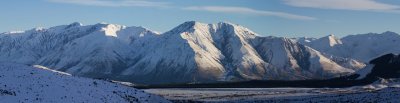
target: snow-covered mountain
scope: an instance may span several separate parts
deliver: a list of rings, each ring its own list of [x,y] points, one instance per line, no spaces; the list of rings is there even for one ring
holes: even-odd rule
[[[392,53],[400,53],[400,45],[398,45],[400,42],[400,35],[393,32],[388,31],[380,34],[374,33],[361,34],[355,35],[350,35],[342,38],[338,38],[333,35],[331,35],[317,39],[313,39],[307,38],[309,39],[297,38],[298,42],[313,48],[319,51],[329,54],[341,57],[351,58],[365,62],[367,62],[375,58],[385,54]]]
[[[158,96],[153,95],[145,93],[141,90],[136,89],[118,84],[113,83],[106,81],[72,76],[67,73],[60,72],[48,69],[42,66],[34,65],[36,66],[29,66],[21,64],[9,63],[0,63],[0,103],[53,103],[60,102],[71,103],[78,102],[101,103],[109,102],[114,103],[167,103],[170,102]]]
[[[0,61],[14,62],[28,64],[36,64],[77,75],[96,78],[106,78],[116,80],[147,84],[204,82],[250,80],[259,80],[263,79],[272,80],[291,80],[314,79],[324,79],[354,72],[365,65],[355,60],[327,55],[311,48],[298,43],[292,39],[279,37],[262,37],[248,29],[239,25],[228,23],[207,24],[191,21],[186,22],[163,34],[159,34],[150,30],[140,27],[129,27],[112,24],[107,24],[83,25],[79,23],[75,23],[43,29],[34,29],[22,32],[9,32],[0,34]]]

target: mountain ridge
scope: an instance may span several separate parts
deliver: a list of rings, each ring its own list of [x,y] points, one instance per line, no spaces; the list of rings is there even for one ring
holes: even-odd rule
[[[326,36],[318,39],[304,39],[298,38],[297,41],[302,44],[309,46],[315,49],[329,54],[347,58],[353,58],[360,61],[365,62],[367,62],[372,59],[389,53],[400,53],[400,46],[396,45],[396,44],[400,43],[400,35],[394,32],[388,31],[381,33],[368,33],[364,34],[350,35],[340,38],[336,38],[335,40],[340,41],[340,43],[333,46],[329,46],[330,41],[325,39],[329,37],[330,36]]]

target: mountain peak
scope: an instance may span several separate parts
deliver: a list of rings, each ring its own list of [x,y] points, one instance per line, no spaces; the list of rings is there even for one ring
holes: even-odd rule
[[[323,42],[325,42],[324,45],[327,41],[329,45],[331,47],[332,47],[338,44],[342,44],[342,42],[339,38],[335,37],[335,35],[334,34],[330,34],[330,35],[323,37],[318,40],[319,41],[322,43]]]
[[[181,32],[185,32],[189,30],[193,30],[197,27],[201,26],[202,25],[208,25],[206,24],[195,21],[189,21],[185,22],[179,25],[173,29],[167,32],[177,33]]]
[[[192,24],[192,25],[196,23],[200,23],[196,21],[187,21],[181,24]]]
[[[122,26],[124,25],[113,24],[103,22],[99,23],[98,23],[93,26],[102,27],[115,26]]]
[[[99,24],[91,25],[97,30],[103,33],[104,33],[104,35],[112,37],[128,37],[130,36],[141,37],[148,34],[155,35],[159,35],[159,33],[148,29],[144,27],[140,26],[127,26],[115,24],[101,23],[97,23]]]
[[[42,31],[46,29],[47,28],[41,27],[37,27],[35,28],[32,29],[27,31],[35,32]]]
[[[237,26],[239,25],[226,21],[222,22],[217,23],[219,24],[223,24],[228,25]]]
[[[185,22],[179,25],[178,28],[179,26],[192,27],[197,25],[206,24],[204,23],[203,23],[195,21],[188,21],[186,22]]]
[[[333,34],[331,34],[327,36],[329,39],[330,40],[338,40],[338,38]]]
[[[211,23],[204,23],[196,21],[189,21],[185,22],[179,25],[178,27],[183,27],[181,26],[188,27],[193,27],[203,25],[225,25],[236,26],[240,26],[240,25],[225,21],[223,22],[219,22],[215,24]]]
[[[76,27],[80,27],[84,25],[83,24],[78,22],[74,22],[68,25],[56,26],[57,27],[63,27],[61,28],[65,29]]]
[[[235,34],[238,33],[243,35],[241,36],[249,37],[253,37],[259,35],[249,29],[239,25],[228,22],[222,22],[211,24],[203,23],[195,21],[187,21],[174,28],[173,30],[169,31],[167,31],[173,34],[184,32],[188,32],[199,31],[206,31],[215,32],[218,30],[225,30],[231,32],[231,34]]]
[[[225,21],[223,22],[219,22],[216,24],[208,23],[204,23],[196,21],[188,21],[186,22],[185,22],[178,26],[178,27],[182,26],[189,27],[194,27],[204,25],[225,25],[236,26],[240,26],[240,25]]]
[[[384,32],[381,34],[398,34],[396,32],[388,31]]]
[[[400,36],[400,35],[395,32],[389,31],[387,31],[380,34],[384,35],[388,35],[393,37]]]
[[[70,24],[68,25],[70,26],[83,26],[83,24],[79,22],[74,22]]]
[[[334,36],[335,35],[331,34],[327,37],[329,37],[329,43],[331,47],[338,44],[342,44],[342,41]]]
[[[102,31],[107,36],[117,37],[117,31],[119,31],[125,28],[126,28],[126,26],[114,24],[112,24],[101,22],[103,23],[98,23],[92,26],[98,30]]]

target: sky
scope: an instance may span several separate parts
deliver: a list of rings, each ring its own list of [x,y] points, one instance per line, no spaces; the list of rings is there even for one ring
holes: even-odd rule
[[[37,27],[49,27],[69,24],[75,22],[79,22],[88,25],[104,22],[129,26],[142,26],[154,31],[165,32],[173,28],[186,21],[196,21],[206,23],[228,22],[241,25],[248,28],[262,36],[301,37],[320,37],[332,34],[341,37],[352,34],[359,34],[372,32],[377,33],[381,33],[387,31],[392,31],[400,33],[400,0],[0,0],[0,32],[14,31],[19,30],[28,30]]]

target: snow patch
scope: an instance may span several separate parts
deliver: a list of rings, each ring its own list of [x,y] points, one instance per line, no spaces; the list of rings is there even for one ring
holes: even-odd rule
[[[365,68],[358,70],[360,71],[358,71],[354,73],[359,75],[361,75],[355,79],[357,79],[357,80],[365,78],[371,71],[373,69],[374,65],[372,64],[367,65]]]
[[[68,73],[55,70],[47,68],[47,67],[39,65],[33,65],[33,67],[40,69],[46,70],[57,73],[65,75],[72,76],[72,75]]]

